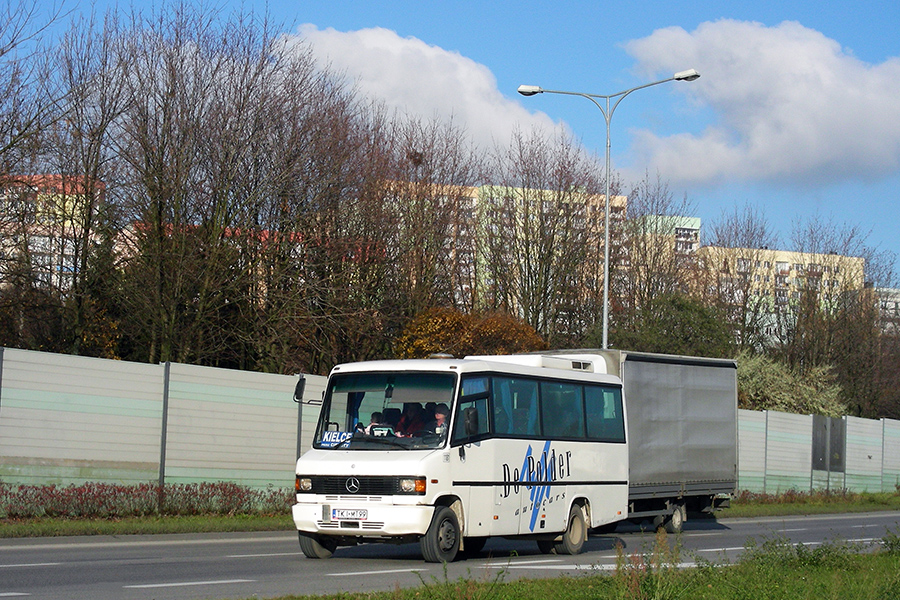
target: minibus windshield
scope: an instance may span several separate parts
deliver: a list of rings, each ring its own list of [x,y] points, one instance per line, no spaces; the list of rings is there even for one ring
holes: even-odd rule
[[[314,447],[324,449],[347,449],[354,450],[415,449],[438,448],[446,443],[452,404],[457,378],[453,373],[408,372],[363,372],[334,374],[329,381],[317,429]]]

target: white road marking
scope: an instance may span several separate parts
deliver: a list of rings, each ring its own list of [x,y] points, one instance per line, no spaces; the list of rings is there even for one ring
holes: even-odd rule
[[[12,564],[8,564],[0,565],[0,568],[20,568],[35,567],[54,566],[58,566],[62,564],[57,562],[51,562],[47,563],[34,563]]]
[[[249,554],[229,555],[225,558],[249,558],[266,557],[289,556],[298,556],[302,554],[299,552],[289,552],[287,553],[280,553],[258,554]]]
[[[371,575],[386,574],[412,572],[420,572],[428,569],[419,568],[417,569],[405,569],[383,570],[371,571],[351,572],[329,573],[328,576],[336,577],[353,576],[360,576]]]
[[[171,583],[133,585],[122,586],[126,589],[150,589],[159,588],[182,587],[194,586],[219,585],[241,583],[252,583],[257,580],[241,579],[234,579],[232,580],[221,580],[199,581]]]
[[[558,563],[562,561],[562,559],[547,559],[527,560],[515,561],[509,560],[501,564],[499,558],[494,557],[495,565],[501,567],[511,565],[536,565],[550,563]]]

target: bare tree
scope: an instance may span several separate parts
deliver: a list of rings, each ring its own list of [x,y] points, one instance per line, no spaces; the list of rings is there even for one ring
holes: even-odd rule
[[[595,281],[586,281],[584,266],[590,260],[596,261],[597,236],[596,217],[602,210],[603,197],[598,194],[600,179],[598,165],[571,139],[559,131],[551,140],[538,131],[527,134],[517,131],[508,148],[496,150],[491,160],[491,179],[496,185],[482,188],[478,206],[483,246],[480,250],[485,266],[483,298],[488,309],[505,311],[520,317],[546,338],[551,346],[564,345],[581,338],[599,314],[598,307],[590,302],[596,295]]]
[[[648,310],[653,310],[655,298],[676,293],[688,293],[694,268],[695,233],[698,228],[693,219],[693,206],[687,198],[675,200],[666,182],[658,176],[652,180],[648,174],[642,181],[635,185],[628,197],[628,215],[623,227],[623,258],[613,263],[618,267],[611,271],[612,296],[616,304],[611,329],[620,331],[636,327]],[[682,248],[683,241],[689,245]]]
[[[54,7],[48,12],[42,12],[43,5],[36,0],[4,0],[0,8],[0,176],[7,177],[31,168],[25,161],[36,156],[40,145],[40,135],[46,126],[57,118],[60,93],[53,85],[49,55],[42,37],[59,17],[59,7]]]
[[[858,416],[875,416],[882,401],[879,397],[883,392],[877,383],[883,345],[876,294],[873,293],[874,281],[889,282],[893,280],[891,256],[876,251],[867,245],[868,234],[853,225],[839,225],[818,216],[793,224],[792,240],[799,252],[815,261],[795,266],[797,292],[785,311],[781,311],[783,339],[777,352],[792,366],[803,370],[822,365],[829,365],[834,368],[845,395],[844,400]]]
[[[774,311],[772,284],[775,276],[771,250],[777,246],[778,239],[763,212],[747,204],[722,214],[711,226],[711,232],[700,253],[698,265],[698,291],[727,316],[739,350],[762,350],[772,343],[767,330],[771,330]]]
[[[475,307],[476,280],[478,267],[475,257],[474,205],[476,198],[473,186],[480,171],[478,154],[469,144],[465,132],[452,124],[437,121],[425,122],[415,118],[396,121],[393,148],[394,171],[387,187],[387,202],[393,214],[396,237],[386,250],[397,268],[398,292],[408,304],[401,309],[409,318],[431,307],[457,307],[472,311]]]
[[[126,167],[124,192],[128,197],[127,214],[125,305],[134,316],[131,334],[149,349],[147,360],[210,361],[224,350],[219,317],[236,293],[242,277],[232,269],[238,252],[232,239],[238,213],[230,193],[229,169],[233,170],[232,155],[241,153],[240,138],[253,132],[244,131],[230,137],[246,121],[230,122],[241,99],[231,97],[233,77],[243,74],[242,67],[250,67],[266,62],[266,39],[233,19],[219,26],[213,15],[180,4],[145,17],[139,13],[133,14],[129,43],[121,64],[128,66],[125,81],[126,108],[121,119],[120,152]],[[216,136],[224,146],[209,143]]]
[[[116,356],[117,321],[109,293],[116,276],[113,250],[116,227],[111,204],[107,202],[108,184],[115,186],[117,176],[113,139],[117,123],[124,109],[123,78],[121,45],[122,41],[115,13],[111,12],[99,24],[95,15],[74,20],[57,49],[55,56],[57,85],[64,93],[65,101],[61,106],[62,118],[47,130],[44,163],[51,172],[60,175],[61,193],[54,197],[54,221],[49,233],[58,249],[62,276],[55,291],[65,303],[67,332],[65,344],[69,352]]]
[[[39,210],[33,182],[29,176],[39,164],[44,130],[59,117],[58,107],[59,93],[53,86],[50,62],[44,35],[59,16],[59,6],[46,11],[42,4],[34,0],[7,0],[0,4],[0,236],[0,334],[4,345],[20,347],[41,347],[54,348],[59,331],[59,300],[41,286],[34,268],[35,250],[31,235]]]

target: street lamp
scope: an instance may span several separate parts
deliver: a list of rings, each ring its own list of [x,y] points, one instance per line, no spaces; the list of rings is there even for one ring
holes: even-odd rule
[[[544,89],[539,86],[529,85],[520,85],[517,91],[524,96],[531,96],[543,93],[549,93],[580,96],[588,99],[598,107],[603,115],[606,123],[606,180],[604,244],[603,318],[602,347],[605,351],[608,347],[609,284],[610,240],[610,130],[610,125],[613,114],[621,101],[632,92],[649,87],[672,81],[693,81],[699,78],[700,74],[694,68],[676,73],[672,77],[635,87],[609,95],[604,95]],[[605,99],[605,108],[596,99]],[[616,98],[615,102],[610,106],[611,98]]]

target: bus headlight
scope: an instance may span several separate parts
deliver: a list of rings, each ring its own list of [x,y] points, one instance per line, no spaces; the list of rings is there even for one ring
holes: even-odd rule
[[[401,478],[399,481],[399,489],[401,493],[410,494],[425,494],[426,488],[426,481],[424,477],[418,478]]]
[[[312,491],[312,479],[307,477],[303,477],[297,476],[296,478],[295,489],[297,493],[306,492]]]

